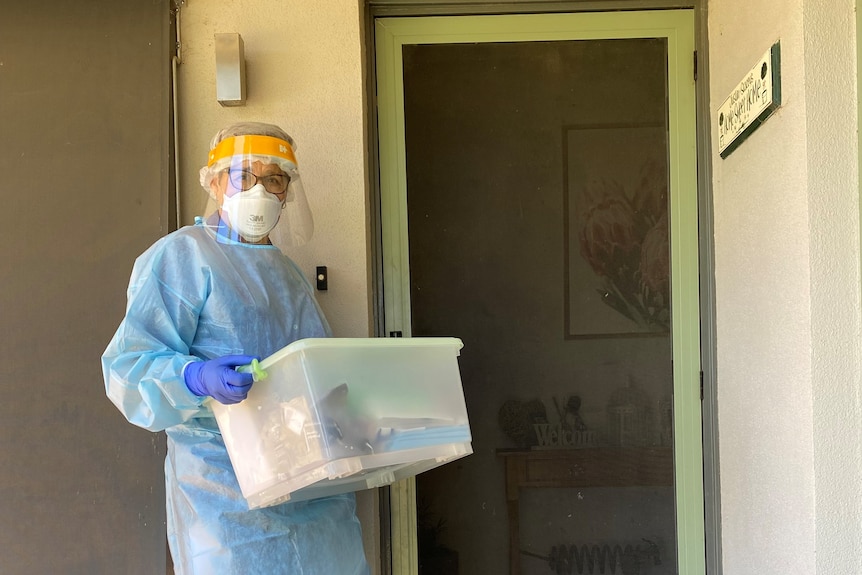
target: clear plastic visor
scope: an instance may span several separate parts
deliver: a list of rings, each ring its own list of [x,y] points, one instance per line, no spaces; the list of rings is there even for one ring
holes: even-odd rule
[[[281,203],[282,209],[276,225],[268,235],[269,241],[281,248],[303,245],[311,238],[313,231],[313,219],[298,170],[292,148],[287,141],[265,136],[238,136],[225,139],[210,152],[208,165],[201,169],[200,182],[211,198],[206,207],[207,222],[221,221],[230,225],[230,219],[223,208],[225,199],[229,198],[234,201],[246,193],[257,196],[262,188]]]

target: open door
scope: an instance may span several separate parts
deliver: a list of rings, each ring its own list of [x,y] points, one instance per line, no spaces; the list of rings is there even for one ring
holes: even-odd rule
[[[385,330],[418,336],[454,336],[462,339],[461,369],[473,437],[474,455],[393,487],[393,572],[449,575],[614,573],[656,575],[704,573],[704,547],[700,383],[693,12],[689,10],[635,12],[377,19],[376,23],[385,309]]]

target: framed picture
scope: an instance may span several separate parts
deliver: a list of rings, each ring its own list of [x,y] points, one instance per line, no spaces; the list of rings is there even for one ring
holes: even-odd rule
[[[564,126],[563,133],[565,260],[565,326],[567,338],[582,338],[659,335],[668,333],[670,320],[669,291],[670,277],[667,132],[664,124],[598,124]]]

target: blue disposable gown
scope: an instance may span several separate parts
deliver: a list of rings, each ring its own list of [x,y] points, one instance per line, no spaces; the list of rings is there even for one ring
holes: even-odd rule
[[[248,575],[292,574],[313,575],[356,575],[368,573],[353,494],[349,494],[250,510],[241,492],[212,411],[186,387],[181,373],[186,362],[232,354],[245,354],[265,357],[300,338],[329,336],[329,328],[302,273],[275,247],[237,243],[211,226],[200,224],[183,228],[159,240],[136,261],[130,281],[126,314],[102,358],[107,395],[131,423],[153,431],[166,430],[169,445],[165,466],[169,541],[177,574]]]

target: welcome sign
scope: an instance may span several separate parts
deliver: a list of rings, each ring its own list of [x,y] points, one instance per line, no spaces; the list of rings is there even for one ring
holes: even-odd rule
[[[717,119],[717,131],[719,139],[719,154],[724,159],[737,147],[779,107],[781,102],[780,77],[780,43],[775,43],[737,85],[719,108]]]

